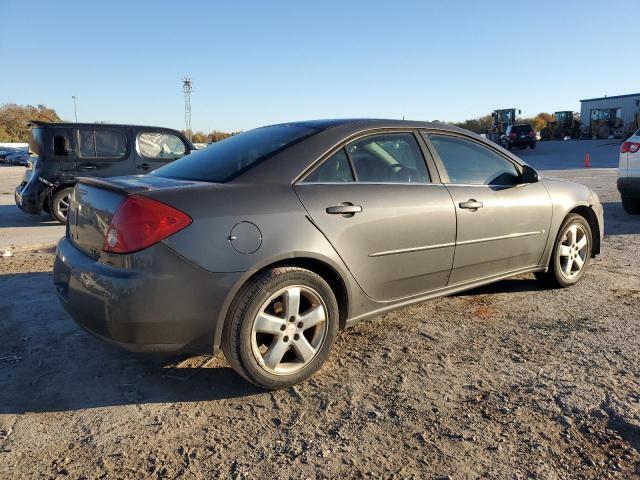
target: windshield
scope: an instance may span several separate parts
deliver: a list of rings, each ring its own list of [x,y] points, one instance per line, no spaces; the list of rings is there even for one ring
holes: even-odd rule
[[[311,127],[296,125],[276,125],[252,130],[233,136],[190,154],[154,171],[149,175],[178,179],[223,183],[229,181],[263,161],[293,144],[319,131]]]

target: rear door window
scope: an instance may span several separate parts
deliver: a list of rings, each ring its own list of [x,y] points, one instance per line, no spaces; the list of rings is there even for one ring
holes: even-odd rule
[[[326,160],[306,177],[304,181],[307,183],[331,183],[354,182],[354,177],[349,162],[349,161],[344,149],[341,149]]]
[[[53,152],[55,157],[63,159],[70,158],[68,157],[72,156],[71,136],[72,130],[59,130],[53,132]]]
[[[389,183],[426,183],[430,181],[425,161],[417,141],[412,133],[391,133],[389,134],[371,135],[347,145],[347,151],[354,167],[357,181],[362,182]]]
[[[78,129],[78,149],[80,158],[102,159],[115,160],[124,158],[127,152],[125,136],[121,132],[114,130],[104,130]]]
[[[169,159],[171,160],[183,157],[187,152],[186,146],[182,140],[177,136],[173,134],[161,132],[143,132],[138,137],[138,149],[141,156],[151,160],[158,159],[164,160]]]

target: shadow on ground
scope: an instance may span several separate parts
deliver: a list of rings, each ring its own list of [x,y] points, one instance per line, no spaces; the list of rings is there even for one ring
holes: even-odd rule
[[[186,367],[178,362],[184,358],[153,357],[129,353],[111,346],[87,333],[75,324],[62,308],[54,292],[51,272],[4,275],[0,276],[0,355],[0,414],[34,412],[56,412],[123,405],[153,403],[210,401],[257,394],[261,392],[241,378],[226,366],[221,355],[215,358],[199,357],[187,361]],[[208,368],[198,368],[207,361]]]
[[[52,218],[49,214],[43,213],[39,215],[30,214],[23,212],[15,205],[0,205],[0,228],[20,227],[51,226],[59,227],[62,225]]]
[[[640,233],[640,215],[631,215],[625,212],[620,201],[616,202],[603,202],[605,221],[605,235],[631,235]]]

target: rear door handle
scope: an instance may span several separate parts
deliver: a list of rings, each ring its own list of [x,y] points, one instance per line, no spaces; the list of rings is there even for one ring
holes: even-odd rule
[[[469,201],[459,203],[459,208],[464,209],[476,210],[483,207],[483,203],[479,202],[474,199],[467,200]]]
[[[150,164],[146,163],[145,163],[138,165],[138,167],[137,168],[146,170],[150,168]]]
[[[348,215],[352,216],[356,213],[362,212],[362,206],[349,204],[339,205],[331,206],[326,208],[326,213],[331,214],[335,214]]]
[[[79,167],[79,170],[87,171],[88,170],[92,170],[96,169],[96,166],[92,164],[87,164]]]

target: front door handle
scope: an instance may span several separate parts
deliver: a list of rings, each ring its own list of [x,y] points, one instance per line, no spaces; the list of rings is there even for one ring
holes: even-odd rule
[[[356,213],[362,212],[362,206],[349,204],[344,204],[340,205],[331,206],[326,208],[326,213],[331,214],[337,214],[353,216]]]
[[[79,170],[86,171],[91,170],[95,170],[96,168],[96,166],[92,164],[88,164],[84,165],[79,166]]]
[[[474,199],[469,199],[468,201],[459,203],[459,207],[462,209],[469,209],[475,211],[478,209],[483,207],[483,203],[479,202]]]
[[[150,164],[146,163],[139,164],[137,168],[141,169],[146,170],[150,168]]]

